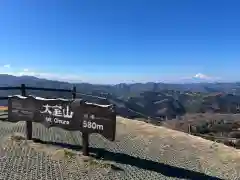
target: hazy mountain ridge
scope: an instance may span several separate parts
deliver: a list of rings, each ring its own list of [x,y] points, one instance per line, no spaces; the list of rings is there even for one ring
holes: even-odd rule
[[[49,80],[28,76],[17,77],[9,75],[0,75],[0,87],[7,86],[20,86],[20,84],[24,83],[28,86],[55,88],[64,88],[71,89],[75,85],[78,92],[95,95],[96,96],[105,97],[110,103],[114,103],[116,105],[119,115],[126,117],[151,117],[157,119],[171,119],[186,113],[213,112],[224,113],[239,113],[240,95],[240,83],[219,83],[171,84],[148,82],[150,83],[143,83],[127,84],[123,83],[115,85],[96,85],[85,83],[73,84],[64,82]],[[70,93],[47,92],[39,91],[28,91],[29,94],[32,94],[45,97],[59,97],[59,96],[68,98],[72,97]],[[85,96],[78,96],[79,98],[83,98],[90,101],[94,101],[102,103],[105,103],[104,100],[100,100],[96,98]],[[13,94],[18,94],[21,92],[11,91],[2,91],[1,89],[0,94],[1,97]],[[6,102],[2,101],[1,104],[6,106]]]

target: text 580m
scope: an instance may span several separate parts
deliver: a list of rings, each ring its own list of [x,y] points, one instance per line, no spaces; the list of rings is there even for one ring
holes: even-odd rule
[[[95,129],[94,130],[96,129],[99,130],[103,130],[103,125],[100,125],[95,122],[88,121],[84,120],[83,123],[83,128]]]

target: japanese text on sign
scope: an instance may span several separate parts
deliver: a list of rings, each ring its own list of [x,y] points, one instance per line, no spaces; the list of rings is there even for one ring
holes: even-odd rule
[[[72,118],[74,113],[71,111],[70,110],[69,106],[66,106],[66,108],[61,107],[63,106],[57,105],[51,106],[47,104],[42,106],[45,108],[44,111],[40,111],[40,113],[45,114],[50,114],[44,119],[48,122],[53,122],[57,124],[67,124],[67,125],[71,123],[69,121],[65,119],[66,120],[58,119],[61,118],[65,118],[69,119]],[[53,119],[52,117],[53,115]]]
[[[91,114],[84,114],[83,117],[84,117],[83,124],[83,128],[86,128],[94,130],[102,130],[102,131],[104,130],[103,125],[99,124],[96,122],[93,121],[96,119],[95,115]]]

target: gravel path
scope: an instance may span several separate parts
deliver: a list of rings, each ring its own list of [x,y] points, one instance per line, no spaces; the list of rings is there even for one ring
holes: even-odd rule
[[[90,142],[92,158],[89,159],[81,155],[81,150],[76,151],[75,148],[80,148],[76,145],[82,145],[80,132],[69,132],[56,128],[47,129],[39,124],[33,124],[33,137],[42,140],[42,143],[33,143],[32,141],[18,140],[11,140],[10,137],[14,133],[24,134],[25,130],[24,123],[20,122],[15,124],[0,121],[0,141],[2,145],[0,153],[0,180],[4,179],[29,180],[55,180],[70,179],[74,180],[85,179],[114,179],[112,180],[124,179],[128,180],[135,179],[154,179],[158,180],[165,179],[189,179],[193,180],[224,179],[235,180],[240,179],[240,151],[220,144],[162,127],[158,127],[138,121],[125,119],[118,116],[117,121],[117,134],[115,142],[109,142],[99,135],[90,135]],[[62,148],[69,148],[72,154],[67,157]],[[56,142],[55,144],[50,142]]]

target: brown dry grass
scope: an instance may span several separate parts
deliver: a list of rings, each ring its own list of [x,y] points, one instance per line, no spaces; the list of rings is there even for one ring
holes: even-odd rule
[[[9,109],[8,108],[7,106],[0,106],[0,111],[4,111]]]
[[[200,137],[190,135],[183,132],[178,131],[159,126],[155,126],[147,123],[135,120],[128,120],[125,118],[119,117],[119,123],[123,124],[126,126],[126,130],[127,130],[136,134],[141,138],[148,139],[152,137],[158,137],[159,139],[163,139],[167,142],[174,145],[175,147],[180,146],[187,151],[196,151],[202,158],[206,157],[205,158],[209,157],[212,161],[211,163],[222,161],[223,162],[233,162],[240,163],[240,150],[238,150],[232,147],[229,147],[223,144],[204,139]]]
[[[201,172],[206,173],[212,172],[220,174],[226,174],[225,179],[236,179],[240,178],[240,150],[218,143],[195,136],[182,132],[170,129],[164,127],[156,126],[146,123],[133,120],[127,120],[123,118],[119,118],[121,123],[125,125],[127,132],[131,132],[135,134],[140,139],[147,141],[152,138],[154,138],[154,141],[152,147],[149,151],[158,151],[162,159],[166,159],[166,161],[170,161],[167,159],[175,159],[173,165],[180,163],[177,161],[181,161],[186,162],[179,166],[184,166],[190,162],[194,163]]]

